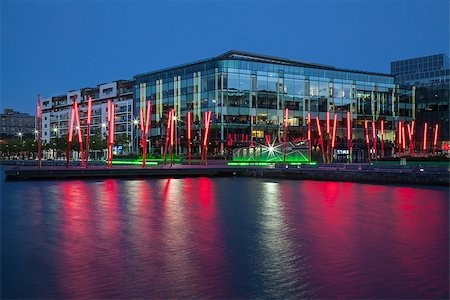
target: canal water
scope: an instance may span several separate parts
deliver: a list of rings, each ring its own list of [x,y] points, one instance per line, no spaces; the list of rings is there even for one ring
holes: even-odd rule
[[[255,179],[251,178],[188,178],[182,179],[6,182],[1,180],[1,298],[10,298],[280,298],[448,298],[449,267],[449,189],[444,187],[408,186],[390,186],[350,183]]]

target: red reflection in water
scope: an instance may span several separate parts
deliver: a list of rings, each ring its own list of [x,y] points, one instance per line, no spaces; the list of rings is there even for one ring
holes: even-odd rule
[[[323,288],[319,293],[321,297],[342,298],[362,298],[381,293],[387,297],[417,297],[417,286],[427,296],[430,292],[427,288],[435,286],[430,283],[449,279],[445,275],[435,271],[442,269],[442,265],[448,265],[448,254],[440,253],[443,239],[448,239],[448,232],[441,226],[448,223],[445,212],[448,208],[444,201],[439,200],[438,191],[434,200],[431,192],[425,189],[393,187],[346,183],[304,181],[299,187],[300,200],[299,204],[304,218],[296,224],[310,244],[311,278],[315,285]],[[398,276],[404,277],[405,284],[400,286]],[[438,290],[436,295],[442,295],[442,290]],[[397,203],[398,210],[393,206],[393,202]],[[446,286],[443,282],[437,286]]]
[[[442,291],[433,290],[433,286],[448,286],[448,273],[446,278],[444,275],[437,272],[443,265],[449,265],[448,246],[447,251],[443,252],[441,247],[435,247],[437,241],[441,241],[441,244],[448,244],[448,228],[443,228],[442,224],[448,224],[448,215],[444,212],[449,210],[439,201],[432,201],[440,196],[438,191],[405,187],[397,187],[394,196],[398,208],[395,212],[394,225],[392,229],[396,234],[398,246],[397,259],[399,266],[408,276],[408,284],[412,286],[419,287],[419,290],[431,297],[441,297]]]
[[[84,276],[85,273],[90,273],[95,271],[92,262],[91,252],[88,245],[92,245],[95,241],[91,232],[92,226],[89,220],[93,219],[92,203],[90,203],[90,192],[87,184],[81,181],[73,181],[61,183],[60,197],[61,205],[60,213],[61,225],[61,250],[60,265],[62,276],[60,276],[60,286],[62,294],[66,297],[81,297],[86,298],[93,297],[96,287],[93,283],[94,279]]]

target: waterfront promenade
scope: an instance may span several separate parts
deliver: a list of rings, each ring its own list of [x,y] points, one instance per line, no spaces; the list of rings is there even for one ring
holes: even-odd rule
[[[213,161],[207,165],[166,165],[152,166],[143,168],[139,166],[127,166],[123,165],[110,167],[95,165],[88,168],[77,166],[67,168],[62,166],[54,166],[38,168],[34,166],[4,166],[6,180],[45,180],[123,178],[157,178],[208,177],[244,176],[249,177],[278,178],[304,180],[320,180],[333,181],[364,182],[384,184],[412,184],[449,186],[450,167],[446,164],[436,165],[414,165],[416,166],[354,164],[300,165],[278,164],[263,166],[247,165],[243,166],[229,165],[224,161]]]

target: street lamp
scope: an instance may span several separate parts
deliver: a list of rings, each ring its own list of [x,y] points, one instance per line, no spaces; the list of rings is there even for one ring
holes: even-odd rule
[[[139,148],[137,144],[137,134],[136,136],[137,129],[139,122],[139,120],[138,119],[134,119],[133,122],[133,152],[137,154],[138,154],[138,150]]]
[[[176,152],[177,156],[179,154],[179,150],[178,139],[177,134],[178,136],[177,128],[178,130],[177,125],[177,116],[174,115],[172,118],[172,119],[174,123],[173,125],[176,127],[174,128],[175,134],[175,138]]]
[[[23,137],[22,132],[19,132],[18,135],[21,142],[22,144],[23,140],[22,135]]]

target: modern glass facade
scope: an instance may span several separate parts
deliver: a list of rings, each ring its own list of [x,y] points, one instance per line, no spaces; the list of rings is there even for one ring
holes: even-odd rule
[[[279,58],[236,51],[231,51],[217,57],[179,66],[135,76],[135,115],[139,116],[139,110],[147,100],[152,99],[151,134],[152,145],[158,149],[163,145],[166,132],[166,125],[169,109],[173,108],[177,117],[179,137],[181,145],[185,145],[186,112],[192,112],[194,120],[194,144],[201,140],[203,112],[213,111],[210,138],[211,142],[210,151],[218,152],[227,147],[244,146],[252,141],[264,142],[268,135],[272,141],[280,138],[283,134],[283,113],[285,108],[289,108],[289,140],[305,139],[307,132],[307,116],[309,112],[313,120],[317,115],[321,121],[326,120],[326,113],[330,112],[332,118],[336,112],[339,123],[337,133],[338,138],[346,136],[345,130],[346,112],[350,111],[354,129],[353,134],[355,139],[362,139],[364,135],[364,121],[385,120],[385,138],[394,141],[397,120],[410,121],[414,118],[414,90],[400,87],[394,83],[394,77],[388,74],[340,69],[330,66],[306,63]],[[311,123],[314,132],[316,129],[315,123]]]
[[[415,95],[416,113],[415,117],[417,125],[421,128],[427,123],[429,134],[433,133],[435,124],[439,124],[438,137],[438,141],[443,144],[438,148],[448,148],[450,141],[449,131],[450,81],[450,69],[449,58],[444,54],[433,55],[391,62],[391,72],[395,77],[395,82],[404,85],[414,86],[415,90]],[[423,134],[423,130],[419,130],[416,135],[416,142],[421,145]]]

